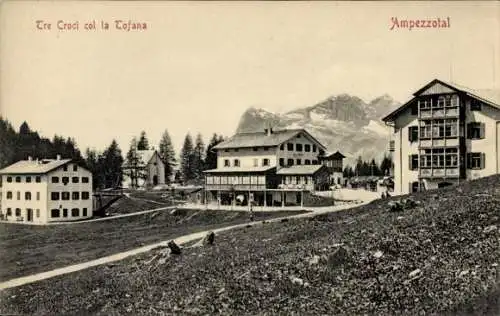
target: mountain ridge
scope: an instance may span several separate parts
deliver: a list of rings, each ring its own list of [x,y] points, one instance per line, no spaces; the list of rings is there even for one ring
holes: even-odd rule
[[[381,120],[382,117],[402,104],[387,94],[383,94],[367,102],[356,96],[344,94],[333,95],[313,105],[299,108],[283,113],[275,113],[259,107],[249,107],[241,116],[236,133],[261,131],[270,126],[277,129],[304,128],[326,146],[329,151],[341,151],[346,157],[346,164],[352,165],[359,155],[364,159],[372,159],[381,160],[387,152],[390,130]]]

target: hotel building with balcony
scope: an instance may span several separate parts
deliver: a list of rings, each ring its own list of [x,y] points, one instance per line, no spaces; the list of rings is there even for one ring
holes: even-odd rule
[[[205,201],[209,203],[215,201],[220,204],[233,204],[235,196],[243,196],[245,202],[251,201],[260,206],[277,206],[302,205],[305,192],[309,193],[318,190],[328,190],[329,186],[340,177],[338,172],[342,167],[342,160],[344,156],[338,152],[331,155],[325,154],[326,147],[304,129],[274,130],[269,128],[262,132],[239,133],[214,147],[217,152],[217,168],[205,171]]]
[[[393,154],[395,194],[404,194],[456,184],[464,180],[469,180],[499,173],[500,147],[500,103],[497,91],[475,91],[465,87],[435,79],[414,93],[410,100],[381,120],[394,129],[391,135],[390,150]]]

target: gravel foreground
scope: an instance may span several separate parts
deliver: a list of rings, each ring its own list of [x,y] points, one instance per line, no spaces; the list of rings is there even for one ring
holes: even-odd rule
[[[500,192],[500,176],[495,176],[463,184],[459,187],[421,193],[411,197],[417,204],[411,208],[391,213],[388,200],[382,200],[348,211],[317,216],[311,219],[293,220],[226,232],[215,236],[215,244],[185,248],[180,256],[170,255],[168,249],[161,249],[114,264],[99,267],[0,292],[0,313],[40,314],[151,315],[200,315],[213,314],[236,315],[309,315],[313,314],[344,315],[496,315],[500,313],[498,269],[500,258],[499,238]]]

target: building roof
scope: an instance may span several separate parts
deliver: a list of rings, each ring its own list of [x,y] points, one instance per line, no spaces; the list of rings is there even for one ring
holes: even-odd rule
[[[455,83],[451,83],[438,79],[434,79],[426,85],[414,93],[412,98],[401,106],[384,117],[381,121],[390,121],[394,119],[399,113],[407,108],[412,105],[418,95],[432,86],[436,84],[441,84],[453,90],[464,93],[469,96],[473,98],[477,99],[489,105],[500,109],[500,91],[496,90],[475,90]]]
[[[0,174],[45,174],[66,164],[72,160],[70,159],[44,159],[40,160],[25,160],[19,161],[4,168],[0,170]]]
[[[275,167],[266,166],[263,166],[259,167],[226,167],[215,169],[206,170],[203,172],[208,173],[242,173],[261,172],[265,172],[275,168]]]
[[[333,153],[327,153],[320,159],[342,159],[346,157],[341,153],[338,151],[337,151]]]
[[[264,131],[260,132],[244,133],[240,133],[236,134],[227,140],[215,146],[214,149],[244,148],[248,147],[277,146],[285,142],[301,133],[305,134],[313,140],[321,149],[325,150],[327,148],[322,144],[314,137],[304,129],[288,129],[286,130],[279,130],[273,131],[269,134]]]
[[[279,169],[277,172],[278,175],[310,175],[314,174],[324,167],[324,165],[319,164],[321,165],[296,165]]]

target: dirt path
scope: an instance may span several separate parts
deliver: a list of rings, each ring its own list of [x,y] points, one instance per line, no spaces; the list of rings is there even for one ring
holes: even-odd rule
[[[0,283],[0,290],[2,290],[27,284],[78,271],[100,265],[106,264],[124,259],[128,257],[150,251],[155,248],[160,247],[166,247],[170,240],[166,240],[161,242],[137,248],[127,251],[89,261],[60,268],[45,272],[35,274],[13,279]],[[294,218],[311,217],[320,214],[340,211],[360,206],[370,202],[364,202],[359,204],[334,206],[329,208],[323,208],[320,210],[316,210],[310,213],[305,213],[297,215],[288,216],[266,220],[268,222],[274,222],[279,221],[285,218],[289,219]],[[210,230],[184,235],[174,239],[176,243],[180,245],[203,238]],[[262,222],[250,222],[242,224],[233,225],[213,230],[211,230],[216,233],[242,227],[249,225],[253,226],[262,225]],[[149,210],[141,212],[151,212],[154,210]],[[129,216],[132,214],[125,214]]]

